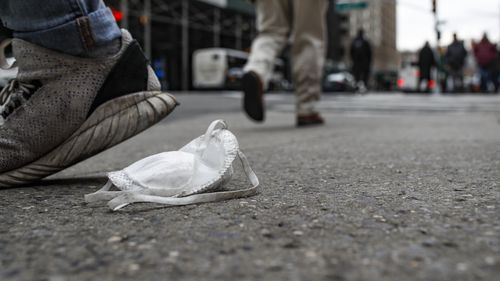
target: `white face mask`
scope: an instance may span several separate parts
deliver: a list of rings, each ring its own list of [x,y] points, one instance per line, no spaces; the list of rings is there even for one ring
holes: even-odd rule
[[[256,194],[259,182],[257,177],[251,168],[244,154],[240,151],[236,137],[227,128],[227,124],[222,120],[218,120],[211,123],[205,134],[187,144],[178,151],[170,151],[154,155],[143,159],[122,170],[108,173],[109,180],[105,186],[95,193],[85,195],[85,202],[92,202],[110,200],[108,206],[113,210],[117,210],[131,203],[140,202],[148,202],[172,205],[185,205],[197,203],[218,201],[249,196]],[[252,184],[251,188],[233,191],[223,191],[213,192],[218,190],[231,180],[233,173],[233,163],[238,157],[243,165],[245,173]],[[110,191],[115,186],[119,191]]]

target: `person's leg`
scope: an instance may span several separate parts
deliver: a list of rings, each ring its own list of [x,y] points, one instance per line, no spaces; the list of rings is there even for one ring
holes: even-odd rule
[[[428,92],[429,92],[430,71],[430,69],[424,67],[424,68],[419,69],[419,73],[420,75],[418,85],[419,91],[417,92],[423,92],[422,89],[422,84],[425,80],[425,86],[424,84],[425,90],[423,91]]]
[[[366,65],[363,70],[363,82],[366,88],[368,88],[369,81],[370,77],[370,66],[368,65]]]
[[[46,29],[42,32],[29,32],[37,36],[28,36],[28,40],[20,39],[19,32],[11,42],[14,56],[18,67],[18,75],[0,93],[0,188],[25,184],[45,177],[86,159],[137,134],[158,122],[170,113],[177,104],[173,97],[161,91],[161,86],[138,44],[125,29],[119,34],[117,50],[107,55],[113,38],[98,40],[92,19],[84,32],[76,26],[73,31],[62,28],[60,22],[55,23],[54,29]],[[59,7],[43,10],[45,16],[30,11],[27,14],[12,1],[0,0],[2,7],[2,16],[7,15],[6,23],[20,31],[23,23],[45,19],[54,20],[58,18],[54,10],[59,11]],[[76,34],[93,38],[95,46],[104,43],[104,51],[99,47],[87,46],[83,38],[77,40],[81,44],[67,44],[58,40],[67,35],[70,40]],[[7,44],[3,43],[0,46],[0,68],[6,65],[4,53]],[[56,2],[66,8],[73,1],[50,1],[51,4]],[[100,3],[96,6],[81,6],[89,8],[100,8],[102,3],[89,0],[87,4]],[[58,38],[51,49],[41,44],[50,43],[52,38]],[[69,55],[67,48],[76,54],[84,56]],[[68,17],[72,18],[71,9],[67,9]],[[70,21],[78,22],[81,17]],[[98,53],[99,58],[92,58]],[[10,11],[5,14],[6,7]],[[49,1],[39,1],[48,4]]]
[[[251,71],[259,75],[266,87],[272,75],[275,64],[275,60],[286,44],[289,37],[291,8],[288,0],[256,0],[257,22],[257,27],[258,35],[253,41],[248,61],[244,68],[245,73]]]
[[[499,70],[497,65],[493,65],[492,73],[492,77],[494,85],[494,93],[497,93],[499,89],[500,83],[500,75]]]
[[[431,86],[431,82],[432,80],[430,76],[431,75],[427,76],[425,80],[426,90],[427,93],[431,93],[432,91]]]
[[[288,0],[256,0],[258,36],[254,39],[250,55],[247,63],[244,68],[245,73],[242,78],[242,89],[244,93],[243,107],[248,116],[255,121],[262,122],[265,118],[264,100],[263,97],[264,91],[267,87],[275,66],[275,60],[286,44],[288,40],[290,25],[290,6]]]
[[[422,76],[420,76],[418,82],[417,87],[416,91],[417,89],[417,92],[422,92],[421,88],[422,82],[426,79]]]
[[[480,88],[481,92],[485,93],[487,91],[488,77],[487,79],[488,74],[486,68],[481,66],[479,67],[480,77]]]
[[[352,71],[352,73],[354,77],[356,84],[357,86],[361,80],[361,77],[359,63],[357,62],[353,62]]]
[[[326,33],[325,28],[326,14],[328,3],[326,0],[313,0],[307,1],[297,0],[293,0],[293,17],[294,21],[292,35],[292,73],[294,81],[297,100],[296,104],[298,119],[302,116],[315,116],[319,115],[316,109],[316,105],[320,98],[322,90],[322,83],[323,69],[325,57]]]
[[[14,37],[25,40],[34,44],[73,55],[101,56],[118,51],[121,33],[109,8],[105,6],[102,0],[53,0],[49,1],[31,0],[1,0],[0,5],[0,18],[5,26],[14,31]],[[109,45],[115,41],[114,49],[102,51],[99,47]]]
[[[487,92],[491,92],[491,87],[493,87],[493,89],[496,93],[495,77],[494,70],[494,65],[492,61],[486,68],[485,67],[487,75],[486,76],[486,88]]]
[[[457,79],[458,73],[458,72],[457,68],[452,68],[450,71],[450,79],[452,86],[450,90],[450,93],[457,93],[458,87]]]
[[[458,86],[459,84],[458,91],[459,93],[463,93],[465,91],[464,82],[464,69],[462,68],[460,68],[458,72]]]

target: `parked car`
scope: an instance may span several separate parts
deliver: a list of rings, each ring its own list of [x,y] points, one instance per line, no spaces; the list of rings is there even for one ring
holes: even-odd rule
[[[418,63],[414,62],[403,61],[400,69],[398,73],[398,77],[397,84],[398,90],[409,93],[416,92],[420,89],[425,91],[426,85],[419,85],[420,76],[420,72],[418,68]],[[431,91],[436,87],[436,80],[432,79],[428,81]],[[434,68],[432,71],[431,77],[436,77],[436,71]]]
[[[17,75],[18,70],[17,67],[7,70],[5,70],[0,68],[0,89],[1,89],[6,86],[8,82],[12,79],[14,79]],[[15,60],[14,58],[7,58],[7,62],[8,64],[12,64]]]
[[[419,72],[417,64],[414,62],[403,61],[400,69],[398,73],[398,78],[397,85],[399,90],[405,92],[413,92],[417,91],[419,78]]]
[[[354,93],[357,89],[355,80],[353,75],[345,69],[333,68],[325,69],[325,76],[323,80],[323,92],[349,92]]]
[[[393,91],[398,88],[397,87],[398,73],[397,71],[385,70],[379,70],[374,73],[375,90],[378,91]]]

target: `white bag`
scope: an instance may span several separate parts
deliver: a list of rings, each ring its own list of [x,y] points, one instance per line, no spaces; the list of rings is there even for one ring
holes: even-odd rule
[[[206,202],[211,202],[256,195],[259,180],[251,168],[245,155],[240,151],[236,137],[227,128],[227,124],[222,120],[215,120],[208,128],[206,133],[192,141],[178,151],[171,151],[153,155],[138,161],[122,170],[108,173],[109,181],[97,192],[85,195],[85,202],[92,202],[110,200],[108,206],[114,211],[118,210],[131,203],[140,202],[148,202],[172,205],[185,205]],[[245,173],[252,184],[252,188],[232,191],[218,191],[231,180],[233,173],[233,163],[237,157],[241,160]],[[111,187],[116,187],[119,191],[111,191]]]

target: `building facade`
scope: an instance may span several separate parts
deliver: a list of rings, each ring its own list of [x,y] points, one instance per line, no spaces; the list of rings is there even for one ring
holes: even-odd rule
[[[217,47],[241,50],[248,50],[255,35],[255,14],[253,5],[244,0],[117,0],[104,0],[120,17],[119,24],[123,27],[128,29],[141,44],[145,52],[160,75],[165,88],[171,90],[187,90],[191,89],[192,58],[193,52],[199,49]]]
[[[371,43],[373,50],[373,70],[383,71],[396,70],[398,66],[398,52],[396,43],[396,0],[342,0],[341,2],[349,2],[353,3],[360,2],[367,2],[367,8],[358,10],[354,10],[347,12],[349,17],[349,39],[345,44],[349,44],[356,35],[358,30],[362,28],[365,32],[367,38]],[[348,50],[348,45],[345,46]]]

